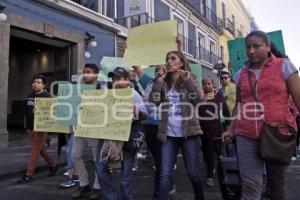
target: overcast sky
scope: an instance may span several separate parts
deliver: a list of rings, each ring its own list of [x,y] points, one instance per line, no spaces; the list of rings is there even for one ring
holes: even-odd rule
[[[300,66],[300,1],[298,0],[246,0],[242,0],[246,7],[254,18],[260,30],[267,32],[278,30],[282,30],[286,53],[298,69]]]

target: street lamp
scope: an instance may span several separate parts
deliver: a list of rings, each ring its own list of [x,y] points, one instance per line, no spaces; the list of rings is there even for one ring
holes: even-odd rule
[[[94,40],[90,42],[91,47],[96,47],[97,46],[97,42]]]
[[[86,58],[90,58],[91,56],[91,54],[88,49],[89,49],[89,46],[94,48],[98,45],[97,42],[93,39],[95,39],[95,36],[87,32],[84,33],[86,34],[85,41],[85,56]]]
[[[211,71],[219,77],[221,73],[221,71],[225,68],[225,64],[223,62],[221,58],[220,57],[216,65],[213,66],[214,69]],[[218,86],[220,85],[220,81],[218,77],[219,82],[218,80]]]
[[[214,69],[211,71],[215,74],[218,74],[218,70]]]
[[[225,65],[222,60],[222,59],[219,59],[216,65],[213,66],[214,69],[211,71],[215,74],[218,74],[219,76],[220,70],[221,72],[224,67],[225,69]]]
[[[5,8],[5,6],[0,5],[0,21],[1,21],[3,22],[7,20],[7,15],[3,12]]]
[[[91,57],[91,53],[90,52],[86,50],[84,54],[86,58],[90,58]]]

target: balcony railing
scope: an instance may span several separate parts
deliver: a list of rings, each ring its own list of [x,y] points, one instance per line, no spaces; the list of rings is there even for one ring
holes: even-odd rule
[[[228,19],[226,19],[225,27],[227,31],[228,30],[232,35],[235,35],[234,26],[233,22]]]
[[[239,30],[235,30],[236,32],[235,31],[235,36],[239,38],[243,37],[243,33]]]
[[[213,25],[214,27],[218,29],[222,29],[222,25],[223,23],[221,19],[217,17],[217,16],[205,3],[201,2],[200,14],[205,18],[207,19],[209,23]]]
[[[98,12],[99,10],[98,0],[70,0],[81,5],[91,10]]]
[[[219,57],[220,56],[218,56],[212,52],[208,50],[203,47],[199,46],[201,47],[196,47],[196,51],[198,52],[198,59],[201,60],[202,60],[209,63],[213,65],[216,65],[218,63]]]
[[[217,30],[217,31],[222,32],[223,30],[223,20],[217,17],[217,16],[206,4],[206,2],[202,1],[195,3],[190,3],[189,1],[185,0],[178,0],[190,9],[196,16],[197,17],[203,19],[204,22]]]
[[[186,37],[181,34],[178,33],[177,36],[180,41],[181,41],[182,49],[184,51],[191,54],[191,52],[189,52],[189,46],[191,46],[193,41]]]
[[[135,15],[126,17],[116,18],[115,21],[118,24],[127,28],[131,28],[145,24],[157,22],[159,20],[156,20],[148,15],[147,13],[142,13],[144,14]]]

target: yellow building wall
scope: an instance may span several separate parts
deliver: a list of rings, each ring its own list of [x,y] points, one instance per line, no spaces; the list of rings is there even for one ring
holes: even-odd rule
[[[224,56],[223,61],[227,68],[228,66],[229,58],[229,54],[228,50],[227,41],[230,40],[229,38],[224,35],[223,35],[219,37],[219,45],[222,46],[223,46],[224,50]]]
[[[249,33],[251,32],[251,23],[253,20],[251,16],[246,9],[243,4],[241,0],[217,0],[217,16],[221,19],[223,20],[222,5],[222,3],[224,3],[226,8],[226,18],[232,20],[232,15],[236,16],[235,17],[235,31],[236,33],[238,29],[241,32],[243,37],[244,37]],[[224,47],[224,65],[225,63],[227,67],[228,66],[229,58],[229,54],[227,45],[227,41],[237,38],[235,36],[225,29],[224,29],[223,33],[219,38],[219,44]]]

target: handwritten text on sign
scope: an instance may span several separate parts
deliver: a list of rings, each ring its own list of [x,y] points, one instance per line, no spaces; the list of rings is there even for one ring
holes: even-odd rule
[[[115,140],[122,141],[128,141],[130,133],[132,119],[133,117],[133,92],[130,88],[128,89],[98,90],[88,90],[84,91],[84,95],[88,96],[93,96],[93,98],[83,98],[81,104],[81,108],[79,112],[77,129],[75,135],[80,137],[95,138]]]
[[[34,131],[43,132],[47,132],[66,133],[70,133],[70,126],[58,123],[55,119],[55,117],[57,114],[57,103],[57,99],[53,98],[36,98],[35,101],[34,125]]]

